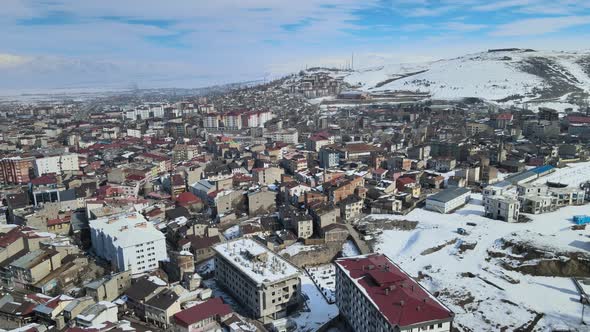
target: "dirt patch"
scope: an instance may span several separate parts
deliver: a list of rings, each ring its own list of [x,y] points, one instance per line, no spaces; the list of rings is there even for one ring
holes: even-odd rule
[[[557,250],[551,251],[545,248],[538,248],[525,241],[519,242],[513,240],[507,241],[502,239],[501,250],[488,249],[488,255],[499,260],[499,264],[507,270],[516,271],[525,274],[536,276],[567,277],[590,277],[590,254],[586,252],[566,252]]]
[[[467,242],[463,241],[459,246],[458,248],[458,252],[461,254],[465,253],[466,251],[475,249],[476,245],[477,247],[477,242]]]

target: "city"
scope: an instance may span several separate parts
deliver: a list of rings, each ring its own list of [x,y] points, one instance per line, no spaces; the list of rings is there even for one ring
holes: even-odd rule
[[[0,87],[0,332],[226,331],[231,332],[373,332],[590,331],[590,51],[543,51],[532,41],[521,43],[532,47],[504,47],[496,40],[522,28],[516,23],[457,23],[458,17],[444,25],[433,18],[460,8],[439,8],[427,0],[424,8],[412,7],[404,32],[456,29],[468,41],[468,34],[487,29],[488,47],[458,45],[458,54],[437,53],[427,61],[397,62],[379,53],[349,53],[331,44],[334,29],[352,36],[367,23],[351,20],[369,14],[371,29],[398,29],[380,21],[383,4],[368,9],[353,1],[294,4],[203,4],[197,17],[190,10],[200,6],[179,3],[131,5],[110,3],[90,6],[59,1],[22,6],[45,13],[30,18],[13,4],[6,7],[10,15],[24,16],[12,23],[25,38],[31,33],[44,46],[36,27],[64,27],[74,35],[75,26],[116,24],[122,35],[91,35],[90,41],[118,40],[110,55],[117,58],[121,49],[139,47],[128,63],[87,62],[57,55],[21,58],[0,54]],[[168,63],[148,64],[143,56],[152,49],[126,40],[129,26],[141,30],[143,41],[158,44]],[[259,64],[281,58],[272,48],[302,56],[295,66],[268,72]],[[210,41],[204,34],[185,40],[194,22],[213,25],[223,39]],[[509,9],[525,9],[519,4],[477,2],[476,13],[507,13]],[[309,47],[305,36],[341,52],[335,64],[319,45]],[[543,35],[586,25],[587,18],[567,26],[552,20],[554,31],[537,30]],[[245,41],[241,28],[264,40],[259,53]],[[303,44],[318,55],[315,63],[303,58]],[[176,66],[182,55],[204,67]],[[236,44],[236,58],[227,59],[226,41]],[[21,48],[12,35],[6,50]],[[546,10],[554,8],[543,0],[531,0]],[[208,81],[194,83],[192,69]],[[318,30],[302,37],[298,32],[314,26]],[[394,1],[401,11],[416,5]],[[55,39],[60,48],[75,45]],[[205,70],[211,66],[221,79]],[[83,52],[104,53],[90,47]],[[577,9],[569,2],[562,9]]]

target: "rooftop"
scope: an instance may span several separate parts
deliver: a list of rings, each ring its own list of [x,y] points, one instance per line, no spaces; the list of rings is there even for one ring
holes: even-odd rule
[[[137,212],[133,212],[131,213],[121,214],[89,221],[91,229],[97,229],[106,234],[110,235],[113,239],[113,243],[115,246],[126,247],[133,246],[137,244],[152,241],[162,240],[165,238],[164,234],[157,230],[152,223],[148,222],[142,215]]]
[[[214,246],[214,250],[229,262],[236,268],[240,270],[257,284],[269,283],[299,276],[300,272],[297,268],[264,246],[253,240],[249,239],[239,239]]]
[[[232,311],[231,307],[223,302],[222,298],[212,298],[207,301],[184,310],[179,312],[174,315],[174,319],[176,323],[182,326],[187,327],[190,325],[215,316],[224,316],[230,314]]]
[[[427,198],[428,200],[432,200],[442,202],[448,202],[452,200],[465,194],[470,192],[470,190],[465,188],[454,188],[452,189],[447,189],[440,192]]]
[[[390,324],[394,326],[407,327],[428,322],[451,321],[455,314],[445,306],[404,271],[383,254],[371,254],[364,256],[337,259],[336,264],[353,282],[379,311]]]

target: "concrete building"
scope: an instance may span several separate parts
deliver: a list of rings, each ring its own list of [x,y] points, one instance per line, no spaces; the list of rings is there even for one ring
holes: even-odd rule
[[[0,184],[26,184],[30,182],[30,176],[29,171],[33,166],[32,162],[32,158],[24,158],[17,157],[13,158],[5,158],[0,160]]]
[[[281,177],[284,173],[284,170],[282,168],[274,167],[267,168],[256,168],[252,170],[253,180],[257,183],[261,185],[269,185],[274,184],[281,181]]]
[[[297,306],[301,299],[301,285],[299,277],[300,271],[295,267],[260,244],[250,239],[240,239],[218,245],[214,247],[216,254],[215,265],[215,278],[220,285],[225,288],[243,305],[245,310],[254,318],[259,319],[265,323],[275,319],[285,317],[290,309]]]
[[[94,281],[85,286],[86,295],[92,297],[96,301],[113,301],[121,296],[131,285],[131,271],[125,271],[116,274],[110,275]]]
[[[299,142],[299,138],[297,129],[293,128],[281,129],[283,130],[274,131],[264,134],[264,138],[269,138],[273,142],[282,142],[288,144],[296,144]]]
[[[62,256],[60,252],[49,249],[45,250],[40,249],[29,252],[9,264],[9,269],[16,287],[24,289],[31,288],[36,284],[49,275],[53,271],[61,267],[61,262]]]
[[[454,313],[392,261],[382,254],[371,254],[364,256],[344,258],[336,260],[336,302],[341,316],[353,331],[358,332],[370,331],[375,332],[427,331],[440,332],[451,332]]]
[[[271,212],[276,209],[276,201],[277,193],[273,191],[265,190],[258,190],[260,191],[252,192],[248,193],[248,204],[249,216]]]
[[[159,265],[159,261],[167,259],[165,235],[159,231],[139,213],[134,212],[127,214],[122,214],[90,221],[90,227],[92,246],[95,253],[102,258],[110,262],[114,268],[120,271],[130,270],[132,274],[145,272],[157,269]]]
[[[324,148],[322,148],[319,153],[319,161],[320,167],[327,169],[331,168],[336,167],[340,164],[340,152],[334,149]]]
[[[154,296],[145,302],[144,306],[145,308],[145,319],[149,324],[154,325],[162,329],[167,329],[171,324],[171,320],[172,316],[181,310],[180,303],[180,297],[172,290],[168,289],[164,289]]]
[[[201,303],[179,312],[174,315],[173,322],[173,331],[178,332],[201,331],[214,331],[221,330],[219,323],[232,315],[233,311],[229,305],[224,303],[221,298],[213,298]]]
[[[445,214],[450,212],[466,204],[470,199],[470,190],[465,188],[455,188],[451,189],[447,189],[440,192],[427,198],[426,201],[425,209]]]
[[[64,155],[50,156],[34,159],[34,171],[36,176],[38,177],[42,175],[52,173],[56,174],[60,174],[63,172],[71,172],[79,170],[78,158],[78,154],[62,154]]]
[[[350,220],[358,217],[361,213],[363,206],[363,201],[359,196],[353,195],[348,197],[339,203],[340,209],[340,215],[343,220]]]
[[[81,327],[87,327],[96,326],[102,324],[106,322],[118,322],[118,306],[110,302],[102,301],[89,306],[84,309],[76,316],[75,320],[77,325]]]
[[[520,203],[517,199],[501,196],[492,196],[484,199],[485,215],[486,217],[494,219],[501,220],[508,222],[518,222],[520,207]]]

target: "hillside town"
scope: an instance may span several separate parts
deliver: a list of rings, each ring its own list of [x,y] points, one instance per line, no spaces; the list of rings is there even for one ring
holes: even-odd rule
[[[436,100],[419,91],[362,92],[329,69],[315,68],[262,84],[193,96],[165,93],[149,96],[133,93],[79,100],[0,103],[0,331],[65,331],[69,332],[146,331],[331,331],[587,331],[590,282],[590,109],[582,107],[559,111],[545,107],[534,109],[503,107],[475,98]]]

